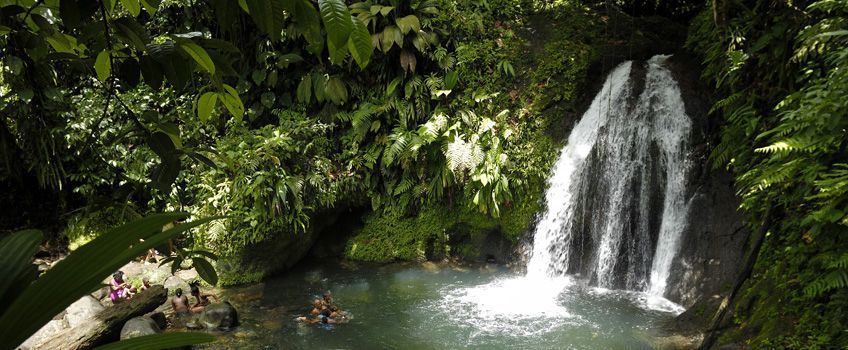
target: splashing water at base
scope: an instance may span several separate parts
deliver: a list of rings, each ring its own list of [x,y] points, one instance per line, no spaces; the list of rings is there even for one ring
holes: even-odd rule
[[[574,322],[580,318],[570,314],[562,303],[561,295],[572,282],[571,278],[563,277],[544,279],[536,279],[525,277],[499,278],[490,283],[469,287],[446,289],[438,307],[446,311],[456,309],[452,314],[457,322],[464,322],[484,332],[494,333],[503,332],[525,336],[532,336],[549,332],[564,322]]]

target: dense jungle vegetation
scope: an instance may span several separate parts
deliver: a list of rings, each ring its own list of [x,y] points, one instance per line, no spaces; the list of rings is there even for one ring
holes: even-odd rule
[[[733,322],[725,327],[719,342],[745,342],[755,348],[813,348],[848,343],[848,215],[848,169],[846,129],[848,125],[848,2],[835,0],[638,1],[500,0],[208,0],[0,0],[0,196],[2,233],[32,228],[45,232],[43,248],[51,251],[78,250],[114,227],[160,212],[184,212],[188,214],[148,219],[148,225],[192,221],[156,237],[151,244],[163,244],[169,237],[176,246],[174,259],[202,270],[205,281],[223,285],[251,282],[291,265],[299,257],[281,256],[278,251],[308,249],[330,217],[359,214],[363,223],[344,244],[344,256],[356,260],[383,261],[474,255],[473,245],[454,244],[449,235],[463,229],[473,242],[494,229],[513,243],[523,238],[539,209],[545,180],[568,131],[600,77],[622,60],[642,57],[655,38],[646,28],[658,26],[688,27],[688,39],[679,52],[699,58],[704,82],[712,87],[715,104],[711,113],[721,132],[711,147],[713,166],[730,170],[752,230],[764,235],[753,273],[732,305]],[[0,284],[0,300],[14,300],[14,295]],[[0,313],[0,325],[12,316]]]

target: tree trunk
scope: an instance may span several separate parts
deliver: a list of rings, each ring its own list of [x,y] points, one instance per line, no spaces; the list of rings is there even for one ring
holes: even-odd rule
[[[62,331],[38,345],[37,349],[65,349],[72,350],[89,349],[119,340],[121,330],[125,322],[129,319],[149,313],[167,301],[167,289],[159,285],[155,285],[147,290],[137,294],[132,298],[124,302],[107,308],[86,323]]]

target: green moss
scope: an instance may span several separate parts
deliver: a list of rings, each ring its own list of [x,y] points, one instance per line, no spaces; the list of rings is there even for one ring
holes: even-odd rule
[[[451,218],[437,209],[430,209],[414,217],[404,217],[397,213],[391,212],[368,215],[364,227],[356,232],[354,237],[349,240],[345,250],[346,257],[356,260],[383,262],[395,260],[426,260],[428,248],[434,249],[437,253],[446,242],[444,231],[451,223]]]
[[[257,282],[262,280],[266,274],[266,270],[262,269],[258,269],[250,265],[241,264],[241,257],[220,257],[216,265],[216,269],[219,279],[219,285],[224,286],[231,286]]]
[[[363,261],[384,262],[397,260],[418,261],[454,256],[472,260],[480,257],[482,245],[490,234],[500,234],[510,242],[517,243],[521,236],[528,230],[539,207],[537,194],[518,197],[523,199],[505,208],[498,219],[479,212],[463,203],[458,203],[452,208],[444,205],[428,207],[414,216],[406,216],[393,212],[382,212],[367,214],[364,226],[356,231],[346,245],[345,256],[350,259]]]

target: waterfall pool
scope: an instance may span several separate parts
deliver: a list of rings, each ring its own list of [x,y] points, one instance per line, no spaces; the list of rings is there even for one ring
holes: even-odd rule
[[[260,284],[228,289],[221,293],[238,309],[242,325],[234,331],[220,334],[218,341],[205,348],[256,349],[450,349],[463,348],[498,349],[651,349],[651,334],[681,311],[679,307],[663,299],[654,300],[641,293],[593,288],[569,277],[532,280],[503,267],[490,265],[460,266],[425,264],[354,265],[324,264],[302,267]],[[353,316],[348,323],[329,326],[300,324],[293,319],[310,311],[310,300],[330,289],[337,304]]]

